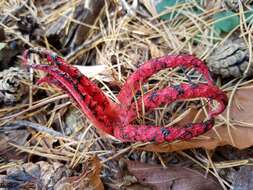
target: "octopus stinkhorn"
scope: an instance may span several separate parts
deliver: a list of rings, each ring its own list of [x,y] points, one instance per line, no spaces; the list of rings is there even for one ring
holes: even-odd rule
[[[191,55],[167,55],[163,57],[150,60],[143,64],[128,78],[118,94],[119,103],[115,103],[110,100],[96,84],[91,81],[76,68],[68,64],[59,56],[55,53],[44,49],[34,48],[25,51],[23,57],[24,64],[32,68],[44,71],[49,74],[36,82],[39,84],[46,82],[55,85],[69,94],[75,101],[83,112],[94,126],[124,142],[135,142],[139,141],[146,142],[154,142],[161,143],[166,141],[169,142],[176,140],[188,140],[202,134],[211,129],[214,125],[214,117],[223,112],[227,104],[227,97],[225,93],[214,84],[207,67],[201,60]],[[175,86],[171,86],[151,92],[147,93],[142,97],[137,100],[137,108],[144,105],[145,110],[151,111],[163,104],[170,104],[174,101],[200,97],[218,101],[218,107],[212,111],[209,104],[208,119],[200,123],[190,123],[182,127],[168,127],[144,125],[137,125],[133,123],[137,116],[136,102],[133,101],[133,97],[140,89],[142,84],[148,81],[151,76],[161,70],[168,68],[174,68],[179,66],[185,68],[193,68],[203,75],[207,82],[206,83],[190,84],[183,83]],[[52,65],[32,64],[28,64],[29,57],[31,53],[35,53],[48,60]]]

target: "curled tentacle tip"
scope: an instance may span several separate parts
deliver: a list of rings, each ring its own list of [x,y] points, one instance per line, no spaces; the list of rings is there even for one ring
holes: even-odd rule
[[[228,103],[228,99],[227,95],[223,92],[222,92],[218,94],[217,94],[215,98],[215,99],[218,103],[219,104],[217,109],[213,111],[209,111],[209,115],[208,113],[209,118],[212,117],[214,117],[220,114],[225,111],[226,108]],[[209,108],[211,108],[211,105],[209,105]]]
[[[40,78],[40,79],[36,81],[36,85],[40,85],[44,83],[50,83],[51,81],[55,82],[53,81],[57,81],[56,80],[49,76],[44,76],[46,77]]]
[[[33,49],[35,48],[28,48],[30,49],[26,49],[23,53],[22,58],[22,62],[24,65],[28,65],[28,61],[31,53],[36,53],[38,52]]]
[[[22,57],[22,63],[25,65],[27,65],[29,56],[29,49],[27,49],[23,52]]]

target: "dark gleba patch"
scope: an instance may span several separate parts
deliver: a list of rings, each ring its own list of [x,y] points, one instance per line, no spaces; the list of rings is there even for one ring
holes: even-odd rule
[[[161,131],[163,136],[165,137],[169,136],[171,132],[170,131],[168,128],[162,127],[160,129]]]
[[[178,93],[178,95],[184,95],[185,91],[181,86],[182,85],[174,85],[171,87],[175,89],[173,90],[176,90]]]
[[[150,101],[154,103],[156,103],[156,99],[159,97],[156,91],[152,92],[148,98],[149,100]]]

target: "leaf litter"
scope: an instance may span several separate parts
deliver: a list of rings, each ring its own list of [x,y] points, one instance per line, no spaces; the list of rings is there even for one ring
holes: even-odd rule
[[[97,131],[73,105],[69,98],[56,88],[48,85],[40,86],[33,84],[31,80],[24,83],[30,88],[29,92],[22,100],[11,106],[1,106],[0,110],[1,138],[0,168],[1,180],[5,180],[3,184],[7,185],[6,179],[11,180],[17,175],[14,182],[18,185],[27,185],[31,188],[38,186],[52,185],[55,189],[86,187],[92,189],[98,189],[109,188],[120,189],[119,184],[128,184],[127,189],[161,189],[171,184],[167,179],[175,179],[173,189],[182,189],[196,186],[199,181],[194,182],[197,178],[202,180],[204,185],[209,184],[211,188],[216,189],[220,188],[227,189],[237,186],[231,173],[237,174],[237,169],[244,165],[252,165],[252,157],[237,158],[233,152],[220,158],[216,150],[219,146],[230,145],[244,151],[250,151],[252,145],[251,130],[252,124],[251,107],[252,79],[243,77],[239,79],[233,78],[224,79],[219,76],[215,78],[218,84],[226,91],[230,98],[230,105],[227,112],[217,118],[215,129],[190,141],[181,141],[158,145],[147,143],[140,143],[124,144],[111,137]],[[234,35],[243,39],[249,51],[249,63],[252,63],[252,23],[250,15],[253,1],[247,1],[237,5],[231,10],[220,1],[181,1],[177,5],[162,9],[164,15],[170,15],[169,19],[156,12],[154,1],[130,1],[124,0],[106,2],[98,1],[97,7],[95,1],[88,1],[83,5],[81,0],[67,1],[63,0],[53,1],[49,0],[41,1],[16,1],[0,1],[0,16],[1,46],[0,53],[1,71],[14,65],[19,67],[20,60],[19,55],[29,46],[42,46],[56,51],[65,57],[69,63],[75,65],[92,79],[98,83],[100,87],[112,100],[117,101],[116,96],[125,79],[141,64],[148,59],[167,54],[191,53],[205,60],[227,40],[230,36]],[[205,102],[201,100],[194,100],[186,103],[178,102],[169,107],[164,106],[147,115],[145,111],[136,122],[148,124],[159,124],[166,125],[174,122],[181,124],[205,119]],[[176,70],[168,70],[157,74],[144,88],[143,91],[162,88],[165,86],[188,80],[183,74]],[[129,159],[126,170],[119,181],[115,176],[123,170],[119,168],[119,158]],[[29,121],[29,125],[10,129],[7,126],[18,120]],[[201,80],[198,74],[190,70],[186,72],[194,82]],[[71,171],[67,175],[56,172],[59,165],[68,167],[63,171]],[[48,175],[41,175],[43,183],[35,177],[42,173],[43,167]],[[43,73],[30,73],[29,78],[40,77]],[[54,179],[56,183],[46,182],[47,177]],[[56,176],[66,176],[60,186],[61,179]],[[215,19],[223,14],[228,16],[221,19]],[[238,183],[243,183],[248,178],[242,178]],[[30,168],[37,168],[42,167],[29,173]],[[143,168],[147,168],[153,172],[144,172]],[[92,16],[84,17],[92,14],[92,9],[97,9]],[[35,63],[39,62],[38,57],[33,57]],[[69,123],[64,117],[72,118]],[[86,31],[84,35],[77,31]],[[225,146],[223,151],[230,150]],[[73,115],[73,109],[78,111]],[[180,178],[184,174],[188,177]],[[223,25],[226,20],[230,22]],[[24,170],[14,169],[18,167]],[[38,124],[37,128],[32,126]]]

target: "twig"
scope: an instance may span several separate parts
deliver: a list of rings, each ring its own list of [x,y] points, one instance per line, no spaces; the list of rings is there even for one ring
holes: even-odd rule
[[[4,132],[9,131],[16,130],[29,127],[36,130],[36,131],[43,132],[55,137],[64,137],[64,135],[59,132],[56,131],[52,129],[48,128],[45,126],[35,123],[29,121],[25,121],[19,120],[12,123],[5,125],[5,126],[0,128],[0,132]]]

